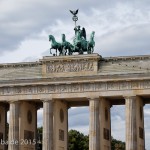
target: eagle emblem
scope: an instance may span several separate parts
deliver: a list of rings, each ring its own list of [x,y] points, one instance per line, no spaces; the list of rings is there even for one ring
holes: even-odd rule
[[[75,17],[77,15],[78,11],[78,9],[74,11],[70,10],[70,11]]]

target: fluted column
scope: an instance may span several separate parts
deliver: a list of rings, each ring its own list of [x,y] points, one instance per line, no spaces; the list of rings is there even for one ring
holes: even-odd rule
[[[9,121],[10,119],[9,124],[9,142],[8,149],[11,150],[19,150],[19,105],[17,101],[12,101],[14,102],[10,102],[10,117]]]
[[[44,101],[43,102],[43,150],[53,150],[53,103],[50,99],[50,101],[46,100]]]
[[[99,150],[99,103],[98,99],[91,99],[89,100],[90,118],[90,122],[89,125],[90,123],[89,131],[90,129],[89,134],[89,150]]]
[[[137,150],[137,133],[136,118],[136,98],[135,96],[133,97],[125,97],[126,103],[126,150]]]

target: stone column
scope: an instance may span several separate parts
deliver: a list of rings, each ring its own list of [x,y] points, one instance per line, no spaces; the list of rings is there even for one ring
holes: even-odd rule
[[[99,103],[98,99],[90,99],[89,101],[90,117],[90,121],[89,126],[90,124],[89,129],[89,150],[99,150]]]
[[[53,131],[55,134],[53,136],[54,140],[53,141],[53,150],[67,150],[68,144],[68,106],[66,101],[60,100],[55,100],[54,104],[53,105],[53,117],[54,117],[53,121],[55,122],[53,122],[54,128],[53,126]]]
[[[110,150],[111,148],[111,123],[110,106],[111,108],[109,100],[105,99],[107,98],[101,97],[100,96],[99,106],[99,110],[100,126],[100,150]]]
[[[136,121],[136,98],[135,96],[133,97],[125,97],[126,103],[126,150],[137,150],[137,134],[136,130],[137,132]]]
[[[143,107],[143,102],[141,98],[137,96],[132,96],[128,97],[125,97],[126,103],[126,150],[145,150],[145,143],[144,128],[144,124]]]
[[[43,103],[43,150],[53,150],[53,102],[51,100],[47,101],[49,100],[44,100]]]
[[[19,113],[20,111],[19,119],[20,117],[19,122],[19,127],[20,125],[19,131],[20,129],[19,133],[19,137],[21,141],[20,143],[19,150],[23,150],[27,149],[31,150],[29,149],[35,150],[36,142],[35,143],[37,128],[37,112],[36,103],[27,101],[21,101],[19,106],[20,110]],[[25,142],[22,141],[24,140]]]
[[[9,138],[9,142],[8,149],[11,150],[19,150],[19,105],[18,101],[12,101],[14,102],[10,102],[10,112],[9,127],[9,136],[8,140]]]

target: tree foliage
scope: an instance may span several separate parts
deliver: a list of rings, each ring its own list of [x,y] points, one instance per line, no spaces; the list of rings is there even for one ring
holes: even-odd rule
[[[71,150],[89,150],[89,143],[88,145],[89,141],[89,137],[83,134],[78,131],[74,130],[70,130],[68,134],[69,134],[69,138],[68,149]]]
[[[78,131],[74,130],[70,130],[69,133],[69,137],[68,150],[89,150],[89,136],[83,134]],[[120,141],[115,139],[112,136],[111,145],[111,150],[125,150],[125,142]]]
[[[120,141],[115,139],[112,137],[111,146],[111,150],[125,150],[125,142]]]
[[[89,136],[79,132],[80,131],[74,130],[70,130],[68,133],[68,150],[89,150]],[[125,142],[124,142],[117,140],[112,137],[111,140],[112,138],[111,143],[111,150],[125,150]],[[42,133],[43,127],[39,127],[38,129],[38,133],[41,137],[39,138],[42,139]]]

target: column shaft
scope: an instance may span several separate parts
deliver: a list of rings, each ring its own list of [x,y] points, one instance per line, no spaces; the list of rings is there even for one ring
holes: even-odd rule
[[[110,102],[108,100],[103,97],[100,98],[99,110],[100,126],[100,150],[110,150],[111,148],[111,120],[110,115],[111,117],[110,112]]]
[[[136,118],[136,97],[129,97],[127,98],[126,99],[126,150],[137,150],[137,133]]]
[[[18,102],[11,102],[10,105],[10,114],[9,129],[9,143],[8,147],[10,147],[7,149],[12,150],[19,150],[19,106]]]
[[[90,129],[89,134],[89,150],[99,150],[99,101],[97,100],[91,99],[90,102],[90,125],[89,129],[90,127],[89,131]]]
[[[53,102],[51,101],[44,101],[43,104],[43,150],[53,150]]]

